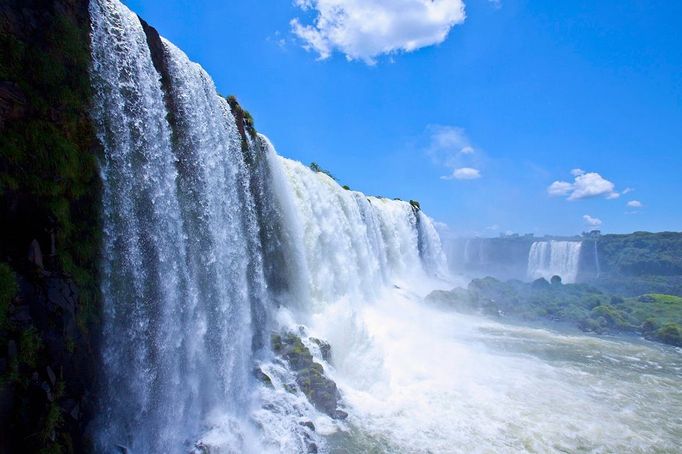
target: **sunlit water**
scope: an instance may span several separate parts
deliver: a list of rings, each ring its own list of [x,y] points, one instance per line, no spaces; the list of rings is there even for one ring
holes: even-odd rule
[[[524,327],[430,308],[415,295],[396,288],[379,303],[359,308],[354,315],[356,325],[364,326],[363,339],[352,354],[352,366],[342,360],[335,376],[351,409],[349,427],[330,436],[330,452],[399,452],[409,453],[482,452],[679,452],[682,435],[682,354],[680,350],[643,341],[567,334],[555,330]]]
[[[148,45],[148,38],[137,16],[116,0],[93,0],[90,4],[92,26],[92,79],[95,101],[92,114],[103,149],[101,167],[103,244],[101,268],[103,307],[101,411],[93,429],[97,452],[164,453],[295,453],[308,451],[413,453],[482,452],[675,452],[682,434],[681,352],[641,341],[596,338],[504,324],[429,308],[422,298],[433,288],[453,288],[445,279],[446,261],[432,220],[409,203],[370,196],[344,189],[330,177],[278,155],[265,136],[242,137],[227,102],[218,95],[209,76],[168,41],[159,41],[168,76],[163,84]],[[294,386],[293,372],[269,347],[270,332],[294,330],[340,387],[348,420],[334,420],[316,410]],[[325,362],[311,336],[326,340],[332,345],[332,362]],[[555,255],[560,264],[576,263],[575,248]],[[255,365],[272,380],[268,387],[253,375]]]

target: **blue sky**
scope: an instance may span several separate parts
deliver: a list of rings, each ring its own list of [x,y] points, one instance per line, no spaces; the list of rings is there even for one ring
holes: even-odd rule
[[[235,94],[255,118],[257,129],[270,137],[281,155],[327,167],[341,183],[369,194],[419,200],[427,213],[457,233],[495,236],[502,232],[573,234],[597,226],[607,232],[682,230],[682,2],[666,0],[524,0],[463,0],[450,0],[438,0],[424,7],[423,0],[266,0],[251,2],[219,0],[123,0],[130,7],[210,72],[221,94]]]

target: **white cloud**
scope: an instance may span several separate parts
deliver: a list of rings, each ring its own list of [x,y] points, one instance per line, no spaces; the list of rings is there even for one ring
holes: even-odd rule
[[[636,200],[632,200],[627,202],[627,206],[633,208],[643,208],[644,206],[640,201]]]
[[[481,173],[478,169],[467,167],[459,168],[455,169],[451,175],[441,177],[441,179],[449,180],[453,179],[464,180],[470,180],[477,179],[481,177]]]
[[[549,186],[547,191],[550,196],[563,196],[569,194],[573,189],[573,184],[571,183],[559,181],[555,181]]]
[[[439,162],[452,167],[454,162],[463,155],[473,155],[476,151],[472,145],[463,128],[454,126],[430,125],[427,129],[430,143],[428,151],[432,158]]]
[[[602,225],[602,221],[599,219],[586,214],[586,215],[583,216],[583,219],[586,224],[591,227],[597,227]]]
[[[573,182],[559,181],[555,181],[548,187],[547,191],[549,195],[554,197],[563,196],[567,196],[567,200],[571,201],[602,196],[608,199],[615,199],[621,196],[615,189],[615,185],[611,182],[595,172],[586,172],[580,169],[572,169],[571,174],[575,177]]]
[[[440,178],[444,180],[470,180],[477,179],[482,177],[480,169],[485,160],[484,154],[472,145],[463,128],[454,126],[432,125],[427,126],[427,132],[429,136],[429,145],[426,152],[436,164],[444,166],[450,169],[450,174]]]
[[[304,41],[304,47],[319,54],[320,59],[326,59],[335,51],[341,52],[350,60],[362,60],[369,64],[373,64],[377,56],[399,52],[408,52],[443,42],[454,25],[463,23],[465,19],[464,4],[462,0],[294,0],[295,5],[305,11],[313,11],[316,16],[310,25],[303,23],[300,18],[293,19],[290,23],[294,34]]]
[[[634,192],[634,189],[629,187],[627,187],[622,191],[622,195],[623,193],[624,195],[629,193]]]

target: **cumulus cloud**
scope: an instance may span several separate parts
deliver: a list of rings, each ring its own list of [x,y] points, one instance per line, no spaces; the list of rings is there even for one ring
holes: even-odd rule
[[[480,178],[481,174],[479,170],[474,168],[468,167],[459,168],[455,169],[451,175],[441,177],[441,179],[448,180],[454,179],[461,180],[471,180]]]
[[[626,187],[622,192],[622,194],[627,194],[635,191],[633,190],[635,189],[628,187]]]
[[[599,219],[586,214],[586,215],[583,216],[583,219],[586,224],[591,227],[597,227],[602,225],[602,221]]]
[[[632,200],[627,202],[627,206],[633,208],[643,208],[644,205],[639,201],[637,200]]]
[[[299,18],[294,18],[290,23],[293,33],[304,41],[304,47],[319,54],[320,59],[329,58],[334,51],[342,52],[349,60],[360,60],[373,65],[377,56],[399,52],[408,52],[443,42],[453,27],[464,22],[465,18],[464,4],[462,0],[294,0],[294,4],[302,10],[313,13],[315,17],[310,24]]]
[[[553,182],[547,189],[549,195],[555,197],[565,197],[571,201],[589,198],[600,197],[604,197],[608,199],[614,199],[620,197],[619,193],[615,191],[615,184],[595,172],[586,172],[580,169],[574,169],[570,172],[574,177],[574,182],[558,181]]]

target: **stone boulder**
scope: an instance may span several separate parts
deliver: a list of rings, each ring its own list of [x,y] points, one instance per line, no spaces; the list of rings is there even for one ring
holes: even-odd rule
[[[333,418],[338,418],[342,413],[337,409],[340,399],[340,394],[335,383],[327,377],[321,364],[315,362],[312,355],[299,336],[291,332],[280,334],[273,334],[271,339],[273,351],[288,363],[296,378],[296,384],[315,408]]]

